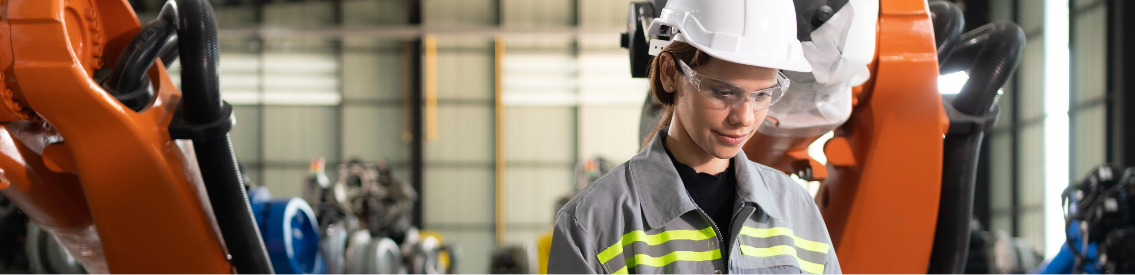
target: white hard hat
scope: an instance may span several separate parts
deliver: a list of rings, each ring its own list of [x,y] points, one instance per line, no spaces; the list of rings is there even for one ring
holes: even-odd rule
[[[735,63],[799,72],[811,72],[812,68],[804,56],[800,42],[797,38],[797,20],[793,0],[669,0],[659,17],[654,19],[647,31],[650,36],[671,36],[673,41],[685,42],[716,58]],[[651,43],[651,54],[654,55],[670,42],[654,39]]]

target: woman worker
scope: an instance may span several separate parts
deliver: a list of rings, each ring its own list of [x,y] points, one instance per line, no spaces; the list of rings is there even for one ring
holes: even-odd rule
[[[554,273],[840,273],[840,268],[823,220],[809,193],[783,173],[749,160],[741,150],[763,120],[769,107],[785,93],[790,82],[779,70],[811,72],[796,36],[796,17],[792,0],[670,0],[648,30],[653,35],[673,37],[669,44],[656,51],[649,72],[652,93],[666,108],[665,116],[641,152],[584,189],[557,213],[548,270]]]

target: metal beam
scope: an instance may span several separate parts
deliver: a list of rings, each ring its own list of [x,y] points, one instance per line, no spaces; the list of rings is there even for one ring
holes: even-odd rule
[[[345,48],[345,36],[331,41],[334,53],[337,60],[337,76],[339,84],[337,91],[341,100],[335,106],[337,119],[334,142],[336,143],[336,151],[337,155],[335,160],[339,160],[346,162],[349,154],[346,148],[345,134],[347,116],[346,115],[346,91],[347,80],[344,73],[346,69],[345,65],[346,59],[344,48]],[[332,23],[337,26],[344,26],[344,10],[343,0],[332,0]],[[372,162],[378,160],[368,160]]]
[[[1135,10],[1135,3],[1128,0],[1109,0],[1107,4],[1107,31],[1108,71],[1107,75],[1108,113],[1108,161],[1120,167],[1135,166],[1135,145],[1130,141],[1135,140],[1135,81],[1135,52],[1131,52],[1135,45],[1135,37],[1131,33],[1135,28],[1135,18],[1132,14]]]
[[[548,27],[528,28],[488,26],[480,27],[476,26],[428,27],[417,25],[393,26],[336,26],[314,27],[283,27],[263,25],[248,27],[224,28],[220,29],[218,35],[223,38],[235,38],[259,36],[269,38],[300,37],[330,38],[351,37],[393,39],[416,39],[428,34],[439,36],[454,36],[493,39],[500,36],[549,37],[577,37],[587,35],[616,35],[626,30],[615,28]]]
[[[411,173],[410,178],[412,188],[422,194],[414,204],[412,216],[412,222],[415,227],[423,228],[422,209],[423,192],[424,148],[423,106],[424,96],[422,84],[423,77],[422,72],[422,50],[423,42],[421,38],[412,41],[404,42],[404,55],[405,63],[404,70],[408,75],[408,98],[410,113],[410,129],[409,133],[410,139],[410,165]]]
[[[424,151],[423,103],[424,99],[422,66],[423,62],[422,53],[423,41],[420,36],[414,36],[412,42],[404,42],[404,55],[405,61],[404,72],[408,72],[408,97],[410,113],[411,158],[410,163],[411,174],[410,178],[412,188],[419,193],[419,199],[415,201],[411,217],[412,224],[419,229],[424,228],[422,211],[425,194],[423,189]],[[409,15],[409,25],[420,28],[422,21],[422,0],[407,0],[407,11]]]
[[[1010,131],[1010,207],[1010,233],[1015,237],[1020,237],[1020,215],[1021,213],[1019,189],[1020,190],[1020,142],[1021,135],[1020,116],[1020,77],[1013,77],[1012,81],[1013,85],[1013,94],[1010,98],[1011,111],[1009,115],[1012,127]],[[1020,0],[1012,0],[1012,21],[1016,22],[1020,22]]]
[[[258,147],[257,168],[260,176],[259,180],[261,185],[266,184],[268,173],[265,166],[267,148],[265,140],[267,135],[266,130],[266,108],[263,100],[258,100],[256,109],[258,113],[257,120],[257,139],[259,142]],[[265,39],[261,36],[252,36],[255,44],[255,49],[257,56],[257,79],[257,90],[260,98],[264,98],[266,95],[265,83],[266,79],[265,64]],[[264,24],[264,12],[265,0],[253,0],[253,13],[254,21],[260,24]]]
[[[505,108],[502,100],[503,88],[503,58],[505,51],[505,43],[503,38],[499,37],[494,40],[494,122],[495,128],[494,141],[496,165],[495,166],[495,233],[497,244],[505,244],[507,222],[506,224],[506,188],[505,184],[506,172],[505,143]]]

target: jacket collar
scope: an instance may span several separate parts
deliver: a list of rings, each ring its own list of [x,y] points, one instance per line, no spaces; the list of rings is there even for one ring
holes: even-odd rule
[[[694,211],[697,207],[689,196],[682,183],[679,175],[669,157],[663,144],[663,139],[667,135],[668,127],[664,127],[658,132],[646,147],[629,161],[631,176],[630,181],[637,192],[641,202],[643,215],[650,229],[661,227],[678,217],[690,211]],[[743,151],[739,151],[734,161],[738,196],[745,203],[755,203],[770,216],[779,219],[781,216],[773,203],[772,196],[760,171],[756,164],[748,160]]]

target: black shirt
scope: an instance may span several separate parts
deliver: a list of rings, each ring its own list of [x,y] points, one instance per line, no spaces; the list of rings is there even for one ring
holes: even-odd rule
[[[667,147],[666,150],[680,177],[686,190],[700,209],[711,218],[722,236],[721,252],[724,259],[728,259],[728,253],[730,249],[731,225],[734,212],[734,204],[737,196],[735,175],[732,158],[727,169],[720,174],[712,175],[705,173],[699,173],[690,166],[678,162]]]

